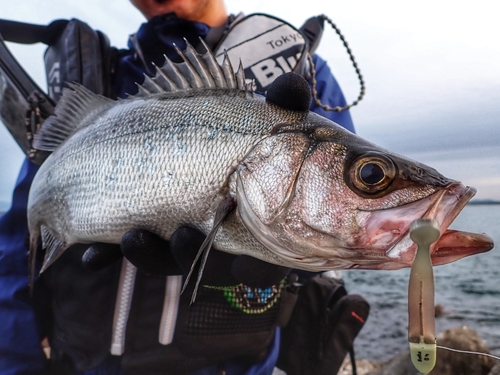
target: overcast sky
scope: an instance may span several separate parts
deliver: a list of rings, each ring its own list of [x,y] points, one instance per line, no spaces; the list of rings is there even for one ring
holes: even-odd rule
[[[496,2],[483,0],[473,2],[424,0],[413,2],[385,0],[341,1],[312,0],[293,3],[284,0],[264,1],[226,0],[228,10],[233,13],[266,12],[282,18],[299,27],[308,17],[324,13],[332,19],[342,31],[354,53],[366,81],[367,91],[365,99],[351,111],[358,134],[372,142],[430,165],[449,177],[479,189],[476,198],[491,198],[500,200],[500,88],[500,53],[498,12]],[[1,0],[1,18],[44,24],[58,18],[78,18],[107,34],[113,45],[124,48],[129,34],[133,33],[143,21],[142,15],[126,0],[16,0]],[[350,102],[357,97],[359,88],[355,74],[344,48],[333,30],[326,29],[318,53],[327,60]],[[24,156],[4,128],[0,125],[0,210],[6,207]],[[40,45],[24,46],[8,44],[16,57],[41,86],[45,87],[42,58],[44,47]]]

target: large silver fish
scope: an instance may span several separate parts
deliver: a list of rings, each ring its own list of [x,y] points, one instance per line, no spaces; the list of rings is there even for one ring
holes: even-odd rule
[[[136,97],[115,101],[94,94],[78,85],[66,90],[54,116],[46,121],[35,143],[37,148],[53,152],[35,176],[29,196],[28,213],[31,252],[36,249],[41,235],[46,252],[44,269],[72,244],[102,242],[119,244],[124,233],[134,228],[146,229],[167,240],[180,225],[189,224],[208,234],[215,234],[214,248],[234,254],[246,254],[275,264],[313,271],[354,268],[395,269],[411,265],[416,248],[408,236],[410,223],[417,218],[437,219],[443,234],[432,250],[433,264],[442,264],[491,249],[493,244],[489,236],[446,230],[476,190],[444,177],[432,168],[392,153],[364,140],[325,118],[308,111],[291,111],[271,103],[245,86],[242,70],[235,74],[227,60],[220,66],[209,52],[201,56],[190,45],[181,55],[185,61],[181,64],[168,63],[156,73],[155,79],[148,78]],[[237,209],[219,220],[214,216],[229,196],[237,201]],[[221,226],[214,231],[214,220]]]

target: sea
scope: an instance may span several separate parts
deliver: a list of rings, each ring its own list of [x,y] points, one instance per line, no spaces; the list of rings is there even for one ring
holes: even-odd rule
[[[472,232],[488,234],[498,246],[488,252],[461,259],[453,263],[434,267],[435,285],[435,304],[443,306],[443,314],[436,318],[436,333],[455,327],[467,326],[475,330],[484,341],[492,354],[500,355],[500,204],[468,204],[449,228]],[[342,271],[348,292],[361,295],[370,303],[370,312],[367,322],[355,340],[354,348],[357,359],[367,359],[383,362],[408,349],[407,332],[408,311],[407,306],[407,296],[409,269],[391,271],[374,271],[358,270]]]

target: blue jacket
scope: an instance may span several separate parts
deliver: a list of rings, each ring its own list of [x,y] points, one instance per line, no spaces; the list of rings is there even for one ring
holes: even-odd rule
[[[0,375],[44,375],[47,364],[40,343],[44,333],[39,330],[37,304],[30,299],[28,287],[28,275],[26,242],[27,236],[26,207],[28,193],[31,182],[37,170],[35,165],[26,160],[21,169],[13,195],[11,209],[0,218],[0,323]],[[181,37],[187,35],[187,39],[194,44],[199,36],[205,36],[209,30],[207,25],[177,20],[165,23],[160,18],[155,18],[141,26],[137,34],[146,60],[161,65],[164,53],[174,60],[176,54],[171,47],[172,43],[183,46]],[[143,80],[144,66],[136,57],[133,45],[129,45],[131,49],[121,54],[114,81],[115,87],[122,96],[125,92],[132,93],[135,88],[135,82]],[[346,104],[340,88],[325,61],[315,55],[314,62],[316,67],[317,89],[321,101],[332,107]],[[272,344],[267,359],[251,367],[236,363],[227,364],[227,375],[270,375],[276,362],[279,348],[279,330]],[[353,124],[348,111],[339,112],[325,111],[313,103],[310,109],[354,132]],[[119,364],[119,357],[110,357],[94,370],[79,373],[83,375],[122,375]],[[216,374],[216,368],[206,368],[193,373],[193,375],[209,375]],[[165,49],[157,47],[161,44]]]

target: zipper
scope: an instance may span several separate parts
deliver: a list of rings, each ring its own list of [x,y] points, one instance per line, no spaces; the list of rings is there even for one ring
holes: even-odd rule
[[[116,299],[113,323],[111,348],[110,351],[112,355],[119,356],[123,354],[125,346],[125,336],[134,288],[136,274],[137,268],[124,258],[123,258],[117,295]]]
[[[179,302],[181,293],[182,281],[182,275],[176,275],[166,277],[166,284],[165,295],[159,332],[159,343],[163,345],[169,345],[173,340],[178,312]]]

